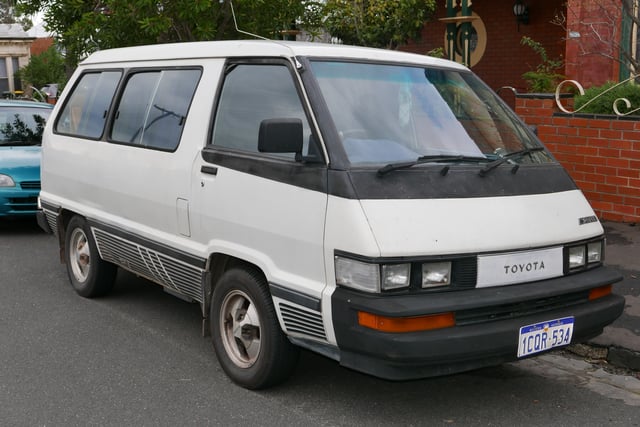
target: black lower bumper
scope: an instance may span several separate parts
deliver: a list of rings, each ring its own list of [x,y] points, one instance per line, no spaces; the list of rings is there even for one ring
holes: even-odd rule
[[[527,284],[461,291],[390,296],[368,295],[340,288],[334,292],[332,303],[334,328],[340,353],[341,365],[382,378],[394,380],[413,379],[450,374],[516,360],[520,327],[573,315],[574,319],[572,343],[580,342],[600,334],[603,328],[621,315],[624,308],[624,297],[612,294],[590,301],[588,290],[620,281],[621,277],[613,270],[602,267],[584,273]],[[404,333],[385,333],[358,325],[357,311],[364,311],[382,316],[395,317],[415,316],[448,312],[456,313],[456,326],[438,330]]]

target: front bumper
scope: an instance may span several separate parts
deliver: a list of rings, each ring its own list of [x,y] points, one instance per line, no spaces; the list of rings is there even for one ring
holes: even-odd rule
[[[617,272],[605,266],[581,273],[532,283],[500,287],[447,292],[397,295],[371,295],[340,288],[335,291],[332,298],[333,322],[340,354],[340,365],[386,379],[403,380],[450,374],[516,360],[517,356],[519,331],[522,326],[569,316],[575,317],[572,343],[583,341],[601,333],[603,328],[621,315],[624,308],[624,298],[613,294],[589,301],[589,290],[617,282],[622,279]],[[456,326],[438,330],[404,333],[384,333],[358,325],[358,310],[389,317],[406,317],[451,312],[455,312]]]
[[[37,208],[37,198],[40,191],[26,190],[18,188],[2,188],[0,191],[0,217],[4,216],[9,217],[32,216],[36,214]]]

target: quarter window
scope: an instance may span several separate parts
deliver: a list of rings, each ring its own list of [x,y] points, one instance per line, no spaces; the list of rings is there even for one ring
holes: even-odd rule
[[[88,73],[81,77],[78,84],[74,88],[60,115],[55,128],[57,132],[77,136],[97,139],[101,137],[103,133],[108,110],[122,73],[118,71]]]
[[[123,94],[117,107],[111,135],[112,141],[170,151],[175,150],[178,146],[188,111],[198,82],[201,74],[201,70],[191,70],[182,69],[178,70],[145,71],[133,74],[127,81]]]
[[[302,120],[305,145],[303,155],[316,154],[309,152],[309,145],[313,148],[316,144],[308,144],[311,138],[311,131],[306,116],[291,75],[287,67],[283,65],[252,65],[245,64],[237,66],[230,71],[225,80],[220,99],[214,127],[213,144],[217,146],[258,153],[258,135],[261,122],[266,119],[287,118],[297,118]],[[294,153],[279,153],[271,155],[283,156],[289,158],[294,158]]]

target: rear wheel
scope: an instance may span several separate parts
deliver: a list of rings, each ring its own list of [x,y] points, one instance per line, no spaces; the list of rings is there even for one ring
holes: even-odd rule
[[[95,242],[91,236],[89,228],[84,218],[75,215],[69,222],[66,228],[65,241],[65,258],[69,279],[76,292],[80,295],[88,298],[101,296],[107,294],[113,287],[117,270],[116,266],[103,260],[99,256]]]
[[[248,389],[260,389],[275,385],[287,379],[295,368],[298,356],[298,348],[292,345],[281,330],[270,295],[263,277],[258,272],[236,268],[224,273],[214,290],[210,313],[212,341],[219,361],[226,374],[236,383]]]

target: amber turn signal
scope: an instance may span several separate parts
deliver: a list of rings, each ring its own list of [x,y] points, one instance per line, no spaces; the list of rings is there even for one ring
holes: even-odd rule
[[[451,327],[455,326],[455,316],[453,312],[431,315],[408,317],[391,317],[381,316],[365,312],[358,312],[358,323],[362,326],[377,330],[383,332],[392,332],[396,333],[403,332],[412,332],[439,329]]]
[[[589,292],[589,300],[594,300],[608,295],[612,293],[612,285],[607,285],[605,286],[604,286],[592,289]]]

